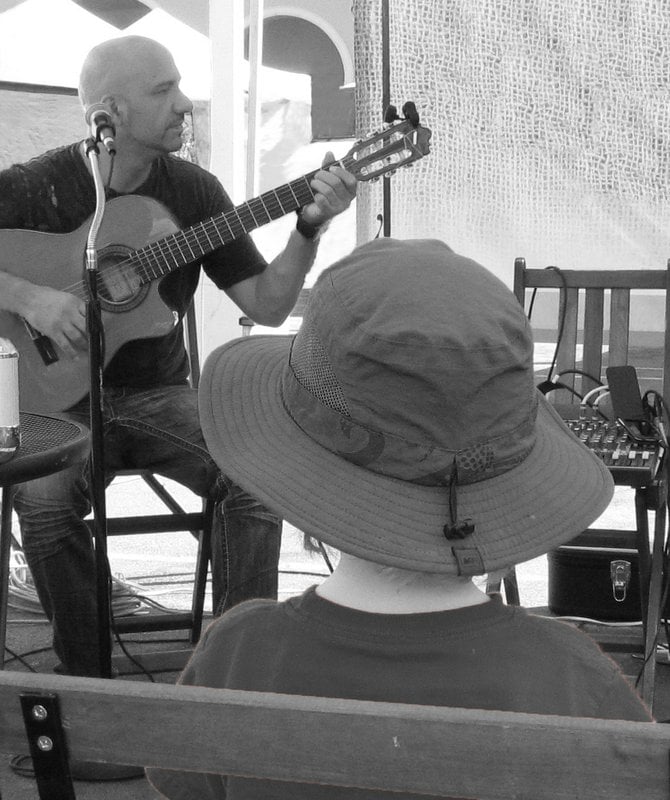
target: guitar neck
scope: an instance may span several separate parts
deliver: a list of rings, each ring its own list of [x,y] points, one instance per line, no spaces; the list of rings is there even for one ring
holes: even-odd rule
[[[133,256],[141,268],[137,273],[143,285],[199,259],[255,229],[302,207],[315,199],[310,184],[316,171],[310,173],[188,228],[151,243],[134,252]]]
[[[216,216],[135,250],[128,258],[134,265],[134,274],[141,284],[146,284],[199,259],[255,229],[313,202],[314,193],[310,185],[317,169],[298,179],[263,194]],[[432,133],[418,125],[418,114],[415,121],[407,119],[392,126],[355,145],[344,157],[335,162],[353,174],[358,181],[374,180],[382,175],[395,172],[400,166],[407,166],[429,152],[428,142]],[[326,170],[331,165],[323,165]]]

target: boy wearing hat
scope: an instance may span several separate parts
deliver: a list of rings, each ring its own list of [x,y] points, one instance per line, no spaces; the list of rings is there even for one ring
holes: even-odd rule
[[[257,691],[576,716],[651,721],[649,711],[616,666],[589,637],[566,623],[532,615],[480,590],[471,579],[539,556],[576,536],[600,515],[610,501],[614,486],[606,466],[581,444],[535,388],[530,327],[517,299],[495,276],[439,241],[379,239],[362,246],[324,272],[314,285],[299,333],[295,337],[255,336],[230,342],[212,353],[205,366],[200,391],[200,411],[207,444],[222,470],[293,525],[342,553],[336,569],[323,583],[288,601],[251,600],[229,611],[208,628],[180,680],[187,684]],[[298,798],[390,796],[379,792],[349,793],[319,786],[257,781],[232,777],[148,770],[150,781],[168,798]]]

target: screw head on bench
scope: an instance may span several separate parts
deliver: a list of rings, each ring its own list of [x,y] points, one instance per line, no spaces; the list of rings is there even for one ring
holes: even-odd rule
[[[45,752],[51,751],[54,745],[51,738],[45,735],[38,737],[37,741],[37,745],[39,749]]]
[[[37,704],[32,707],[32,714],[33,718],[39,721],[42,721],[46,719],[48,715],[46,708],[42,705]]]

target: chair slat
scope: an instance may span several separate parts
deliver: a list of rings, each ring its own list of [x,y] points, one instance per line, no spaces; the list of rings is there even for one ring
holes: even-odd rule
[[[584,311],[584,325],[582,371],[594,377],[595,381],[585,376],[580,381],[583,396],[599,384],[602,372],[602,357],[604,318],[604,290],[593,288],[585,290]]]
[[[560,273],[554,269],[527,268],[523,282],[526,287],[551,288],[571,287],[608,289],[615,288],[650,290],[666,290],[666,275],[664,270],[577,270],[561,269]]]
[[[630,291],[625,289],[613,289],[611,293],[608,366],[619,366],[628,364],[628,356],[630,328],[629,320],[630,314]]]
[[[562,293],[559,315],[562,319],[562,333],[558,348],[558,354],[556,368],[558,374],[568,370],[575,370],[577,366],[576,355],[578,331],[578,307],[579,295],[577,289],[569,289]],[[575,402],[575,396],[570,392],[560,390],[552,393],[556,403],[571,403]],[[575,376],[571,374],[561,378],[561,382],[574,388]]]

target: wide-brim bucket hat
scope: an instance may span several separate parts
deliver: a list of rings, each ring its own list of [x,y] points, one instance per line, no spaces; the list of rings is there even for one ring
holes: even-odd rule
[[[359,247],[321,274],[311,291],[300,330],[295,336],[261,335],[239,338],[212,351],[204,366],[199,391],[201,422],[208,447],[220,470],[300,530],[346,553],[389,566],[446,574],[483,574],[529,560],[573,538],[601,514],[612,498],[613,483],[607,468],[570,430],[535,387],[532,338],[527,318],[516,298],[498,278],[472,260],[459,256],[439,240],[398,240],[384,238]]]

